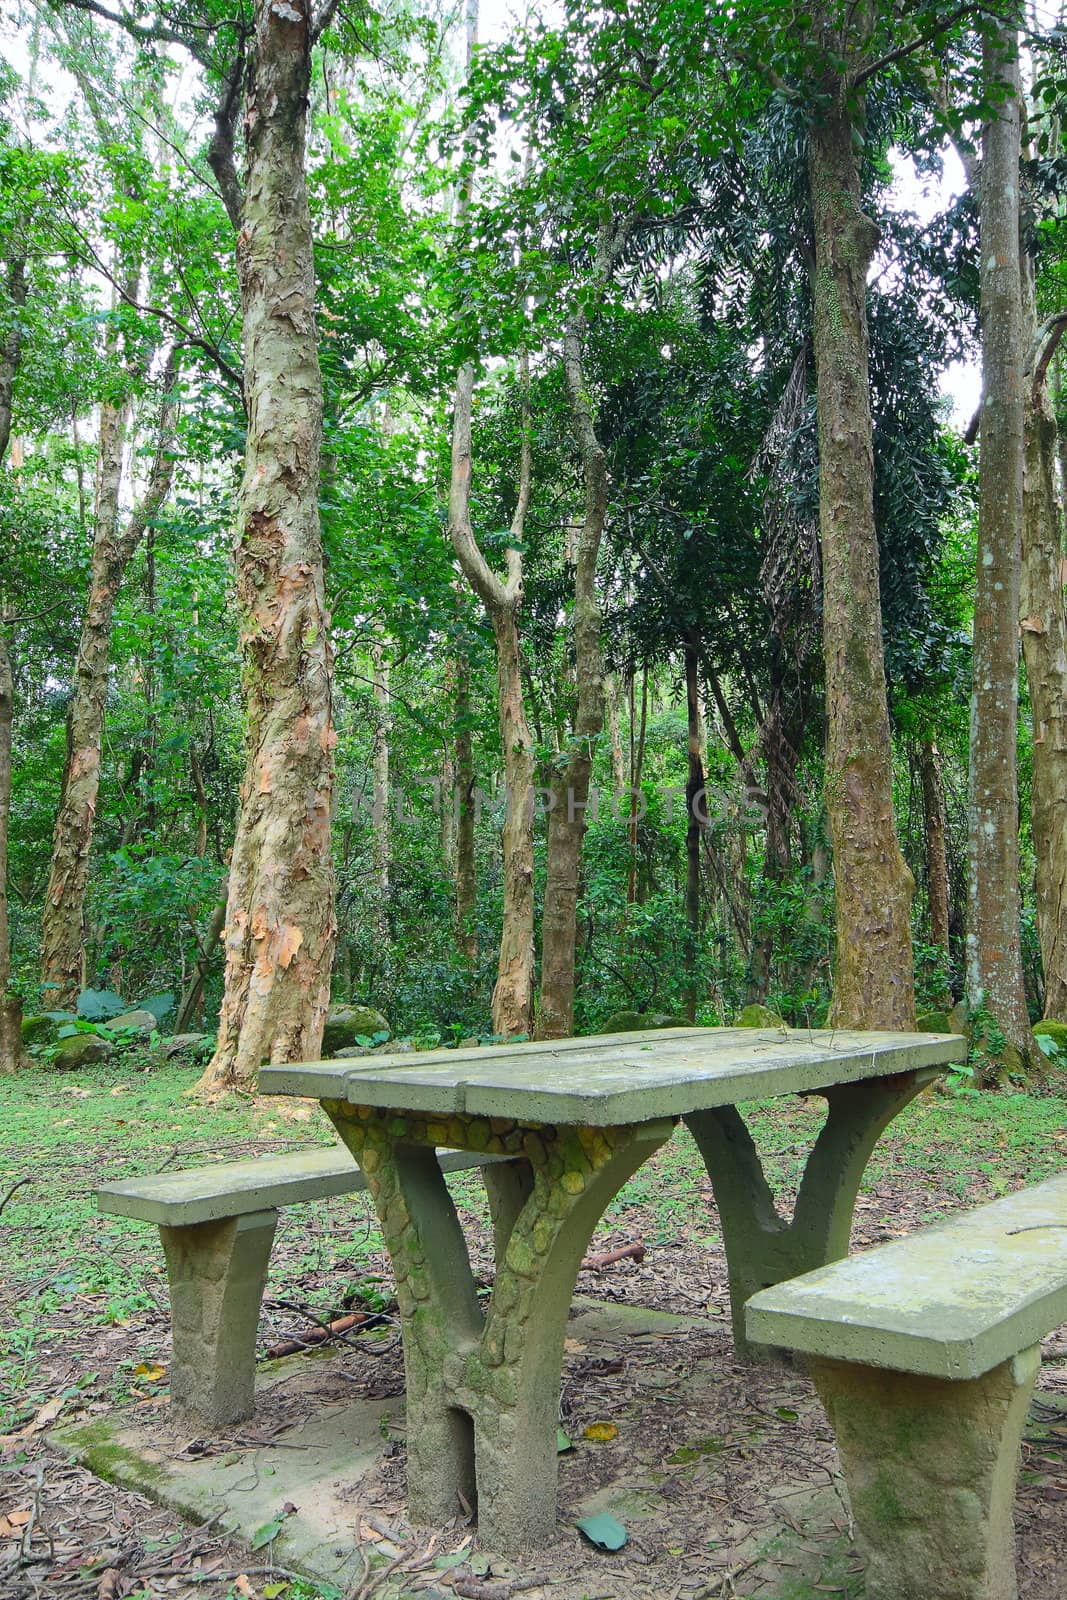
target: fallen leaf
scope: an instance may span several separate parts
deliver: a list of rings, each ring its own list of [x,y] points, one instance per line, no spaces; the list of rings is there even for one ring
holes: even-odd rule
[[[593,1544],[606,1550],[617,1550],[627,1543],[628,1535],[625,1527],[615,1518],[606,1512],[577,1520],[576,1527]]]
[[[605,1442],[615,1439],[618,1433],[618,1429],[614,1424],[599,1422],[588,1425],[584,1430],[583,1437],[588,1440],[599,1442]]]
[[[233,1588],[247,1600],[251,1600],[255,1592],[252,1583],[246,1574],[240,1573],[233,1583]]]
[[[557,1427],[556,1434],[556,1443],[557,1453],[564,1453],[574,1449],[574,1442],[562,1427]]]
[[[165,1376],[166,1368],[156,1363],[139,1363],[134,1370],[134,1376],[151,1383],[157,1382]]]

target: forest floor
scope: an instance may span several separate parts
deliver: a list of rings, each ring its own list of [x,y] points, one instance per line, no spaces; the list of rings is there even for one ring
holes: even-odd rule
[[[735,1361],[730,1340],[725,1266],[714,1205],[694,1144],[682,1131],[622,1191],[593,1238],[595,1252],[643,1238],[647,1255],[580,1276],[579,1295],[698,1319],[654,1335],[597,1342],[576,1323],[567,1347],[561,1422],[577,1447],[561,1457],[560,1534],[533,1576],[473,1558],[470,1531],[459,1522],[430,1547],[403,1523],[403,1428],[385,1429],[379,1461],[357,1485],[363,1529],[396,1551],[393,1572],[362,1583],[359,1600],[421,1594],[604,1600],[815,1600],[824,1593],[859,1600],[863,1593],[827,1424],[803,1373],[776,1365],[749,1367]],[[197,1071],[175,1063],[150,1067],[129,1056],[69,1079],[38,1069],[0,1082],[0,1594],[13,1600],[149,1600],[162,1595],[213,1600],[333,1600],[327,1588],[274,1569],[270,1544],[255,1552],[89,1474],[46,1443],[51,1424],[131,1413],[164,1438],[169,1344],[166,1280],[155,1230],[96,1214],[91,1193],[101,1181],[254,1153],[332,1143],[332,1132],[315,1104],[233,1099],[209,1110],[182,1096]],[[1067,1167],[1067,1100],[1047,1095],[985,1095],[942,1090],[925,1094],[897,1121],[875,1152],[858,1205],[854,1245],[869,1245]],[[384,1320],[323,1359],[300,1358],[302,1404],[360,1395],[400,1403],[403,1387],[388,1265],[367,1196],[354,1195],[282,1213],[260,1333],[263,1349],[354,1303],[384,1309]],[[1067,1338],[1067,1328],[1045,1342],[1041,1394],[1029,1428],[1017,1505],[1020,1600],[1062,1600],[1067,1581]],[[776,1102],[745,1108],[776,1190],[787,1205],[819,1125],[821,1102]],[[483,1190],[475,1174],[450,1180],[468,1230],[476,1274],[491,1274],[491,1245]],[[573,1517],[589,1505],[609,1507],[626,1522],[631,1538],[615,1556],[593,1550],[574,1530]],[[266,1443],[278,1408],[270,1400],[243,1437],[225,1443],[251,1450]],[[203,1442],[177,1441],[174,1450],[203,1451]]]

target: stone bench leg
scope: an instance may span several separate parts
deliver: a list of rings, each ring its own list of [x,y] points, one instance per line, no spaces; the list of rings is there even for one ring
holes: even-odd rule
[[[176,1421],[213,1431],[248,1418],[253,1414],[256,1334],[278,1214],[271,1209],[227,1219],[181,1227],[160,1226],[169,1279],[172,1317],[171,1405]]]
[[[592,1230],[620,1186],[672,1132],[671,1120],[604,1129],[548,1128],[497,1119],[392,1114],[337,1101],[323,1104],[366,1176],[394,1268],[404,1343],[406,1376],[409,1515],[416,1522],[441,1523],[467,1506],[477,1510],[480,1542],[492,1550],[513,1554],[545,1543],[554,1532],[558,1465],[556,1441],[563,1342],[575,1282]],[[435,1147],[444,1145],[510,1157],[505,1166],[485,1169],[493,1204],[497,1273],[487,1312],[479,1303],[461,1226],[436,1158]]]
[[[827,1119],[808,1158],[791,1222],[780,1215],[750,1132],[735,1105],[690,1113],[685,1119],[705,1162],[718,1208],[727,1257],[734,1340],[739,1355],[757,1356],[762,1349],[748,1343],[744,1326],[744,1304],[755,1292],[847,1256],[855,1201],[869,1157],[884,1129],[938,1073],[923,1070],[829,1087],[817,1092],[828,1101]]]
[[[1017,1600],[1013,1507],[1022,1433],[1040,1361],[1040,1349],[1032,1347],[977,1379],[954,1381],[912,1375],[813,1357],[807,1362],[834,1430],[850,1499],[857,1544],[867,1563],[867,1600]]]

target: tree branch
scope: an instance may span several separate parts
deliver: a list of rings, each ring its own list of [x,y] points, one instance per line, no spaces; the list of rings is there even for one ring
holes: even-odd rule
[[[181,343],[200,350],[209,356],[225,379],[243,393],[243,381],[241,373],[227,362],[217,347],[208,339],[195,334],[187,325],[164,308],[144,305],[120,282],[97,251],[88,237],[67,212],[67,222],[88,252],[94,265],[114,288],[123,302],[140,314],[154,317],[166,324],[178,335]]]
[[[458,372],[455,392],[448,516],[449,533],[453,548],[468,581],[491,612],[505,609],[509,603],[506,587],[487,564],[474,536],[470,514],[470,501],[472,470],[472,415],[474,380],[474,363],[466,362]]]
[[[1036,399],[1045,380],[1049,366],[1064,335],[1067,331],[1067,311],[1062,311],[1047,319],[1036,335],[1032,354],[1034,358],[1033,367],[1034,373],[1031,392]]]

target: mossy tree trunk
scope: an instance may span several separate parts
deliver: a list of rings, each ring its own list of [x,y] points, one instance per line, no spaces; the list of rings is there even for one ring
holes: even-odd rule
[[[862,143],[862,103],[836,78],[824,84],[825,98],[809,133],[809,171],[815,246],[813,290],[819,453],[820,537],[823,573],[823,620],[827,719],[825,793],[835,873],[837,946],[831,1022],[833,1026],[906,1029],[914,1025],[915,1011],[910,919],[913,880],[899,847],[892,795],[892,760],[881,625],[878,546],[873,507],[873,434],[868,375],[868,335],[865,300],[867,271],[878,240],[877,226],[862,210],[858,158]]]
[[[230,871],[225,941],[226,970],[217,1049],[198,1086],[208,1094],[254,1083],[260,1064],[312,1059],[318,1055],[328,1003],[336,927],[331,831],[336,736],[332,719],[333,658],[325,599],[319,497],[323,398],[316,335],[312,234],[305,175],[305,147],[314,27],[302,0],[284,6],[256,0],[254,41],[245,98],[246,182],[238,201],[228,145],[233,126],[220,119],[212,161],[238,230],[237,260],[242,306],[247,442],[238,516],[236,567],[246,713],[246,763]]]
[[[1020,560],[1023,483],[1024,414],[1019,194],[1021,142],[1019,65],[1014,34],[1006,29],[986,35],[982,51],[987,82],[1001,97],[983,125],[980,209],[980,290],[983,389],[981,415],[977,573],[975,593],[969,789],[969,913],[967,939],[967,992],[972,1011],[987,1014],[986,1044],[1006,1068],[1018,1068],[1036,1055],[1030,1033],[1021,960],[1017,756]]]

